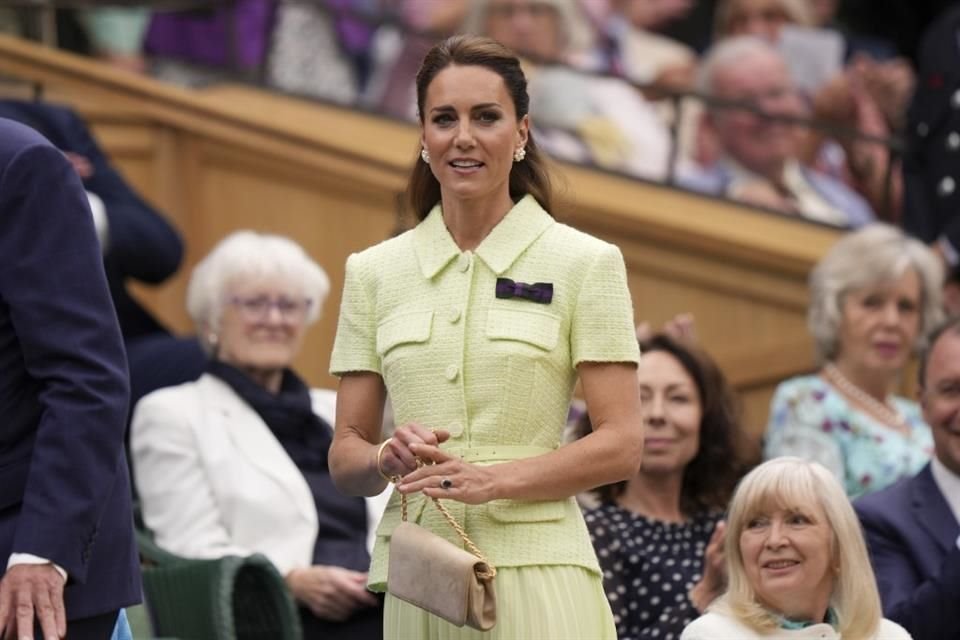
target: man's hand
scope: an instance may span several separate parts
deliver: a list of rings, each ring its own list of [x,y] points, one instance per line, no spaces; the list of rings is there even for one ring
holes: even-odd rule
[[[30,640],[34,638],[34,621],[38,620],[45,640],[56,640],[66,636],[66,618],[63,598],[64,580],[52,564],[19,564],[10,568],[0,580],[0,633],[4,639]]]

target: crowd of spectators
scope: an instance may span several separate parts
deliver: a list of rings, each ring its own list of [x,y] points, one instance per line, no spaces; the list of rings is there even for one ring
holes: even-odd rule
[[[279,90],[416,120],[413,77],[423,53],[439,35],[465,31],[494,37],[522,56],[531,94],[531,115],[539,145],[555,158],[707,193],[850,231],[811,272],[809,322],[822,366],[814,373],[782,382],[775,395],[762,449],[767,462],[735,487],[749,468],[734,400],[722,373],[697,344],[687,319],[640,343],[644,354],[638,369],[647,442],[638,476],[585,497],[585,513],[621,638],[678,637],[695,618],[708,611],[683,637],[708,638],[748,628],[791,628],[791,601],[765,592],[747,554],[777,527],[818,526],[816,553],[837,554],[822,569],[826,581],[801,592],[823,605],[799,613],[819,626],[902,637],[878,610],[918,638],[956,637],[950,604],[960,592],[960,358],[957,320],[936,329],[945,313],[956,314],[957,216],[945,207],[957,195],[948,152],[960,152],[960,133],[951,129],[960,110],[959,55],[937,53],[939,41],[956,35],[960,11],[948,12],[923,45],[918,77],[900,42],[857,30],[840,19],[840,2],[825,0],[718,0],[713,6],[710,49],[669,37],[670,28],[694,15],[696,2],[680,0],[325,0],[239,0],[232,8],[149,15],[144,9],[85,11],[79,15],[93,52],[128,70],[162,73],[154,60],[177,59],[255,78]],[[288,368],[328,289],[323,271],[287,239],[243,233],[228,240],[196,269],[189,302],[200,340],[175,338],[125,294],[128,278],[158,282],[177,270],[180,240],[164,218],[124,185],[86,132],[74,141],[68,133],[84,129],[68,111],[9,102],[0,111],[40,129],[69,156],[87,188],[136,384],[137,362],[156,364],[158,351],[190,357],[184,380],[151,381],[145,390],[203,377],[146,397],[134,413],[132,449],[135,477],[146,521],[162,547],[193,558],[261,551],[284,575],[310,637],[378,637],[382,602],[363,590],[371,520],[383,505],[339,496],[330,483],[327,463],[334,393],[310,389]],[[259,354],[245,342],[245,333],[275,321],[291,329],[283,351]],[[913,354],[921,354],[919,403],[891,395]],[[225,406],[238,417],[228,424],[209,419]],[[137,263],[150,245],[167,258]],[[866,533],[866,547],[853,519],[852,500]],[[16,14],[0,14],[0,23],[17,29]],[[920,240],[877,220],[903,224]],[[589,418],[582,416],[577,433],[590,433]],[[901,136],[916,146],[902,158]],[[128,240],[136,239],[139,253],[127,252]],[[265,517],[290,527],[262,526]],[[254,255],[266,261],[251,272]]]
[[[826,0],[444,0],[242,0],[226,5],[197,0],[195,5],[171,12],[170,7],[96,8],[75,11],[72,44],[120,66],[187,83],[241,78],[279,91],[352,106],[411,121],[416,120],[413,80],[419,59],[436,38],[458,32],[486,34],[502,42],[524,58],[530,82],[532,122],[545,150],[556,158],[655,181],[664,181],[831,225],[854,228],[874,219],[896,222],[905,216],[901,137],[916,81],[911,58],[916,44],[862,29],[862,3]],[[0,28],[16,30],[16,15],[7,14]]]

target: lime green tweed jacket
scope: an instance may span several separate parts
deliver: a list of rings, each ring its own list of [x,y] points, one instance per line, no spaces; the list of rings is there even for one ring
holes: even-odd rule
[[[543,454],[559,447],[579,362],[637,362],[639,354],[624,264],[618,248],[555,221],[531,195],[520,200],[474,251],[461,252],[446,229],[439,205],[413,230],[349,257],[337,334],[331,361],[331,373],[338,375],[354,371],[376,372],[384,378],[398,425],[413,422],[450,431],[452,437],[443,448],[481,465]],[[497,567],[533,565],[578,565],[600,573],[578,506],[572,498],[560,501],[532,502],[503,499],[476,506],[446,500],[446,504],[480,548]],[[369,581],[372,589],[385,588],[389,536],[400,520],[399,495],[392,496],[378,530]],[[525,284],[548,283],[554,287],[549,303],[495,296],[498,277]],[[433,505],[415,495],[411,500],[410,517],[451,542],[461,542]]]

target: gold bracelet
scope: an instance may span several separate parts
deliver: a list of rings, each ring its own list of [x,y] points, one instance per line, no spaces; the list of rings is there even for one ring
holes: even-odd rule
[[[379,445],[376,457],[376,462],[377,470],[380,476],[389,482],[394,482],[395,478],[389,476],[384,473],[382,467],[382,459],[383,453],[388,444],[394,439],[392,437],[387,439]]]

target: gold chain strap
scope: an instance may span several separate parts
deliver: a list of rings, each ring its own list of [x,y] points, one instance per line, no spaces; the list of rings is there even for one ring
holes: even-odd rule
[[[498,573],[496,569],[470,538],[462,526],[445,507],[438,498],[432,497],[432,501],[450,525],[456,532],[462,540],[469,551],[479,559],[487,569],[476,572],[479,577],[486,579],[492,578]],[[401,494],[401,518],[405,523],[408,519],[408,500],[406,494]],[[392,479],[395,485],[399,480],[399,476],[394,476]],[[417,459],[418,467],[424,465],[421,459]]]

